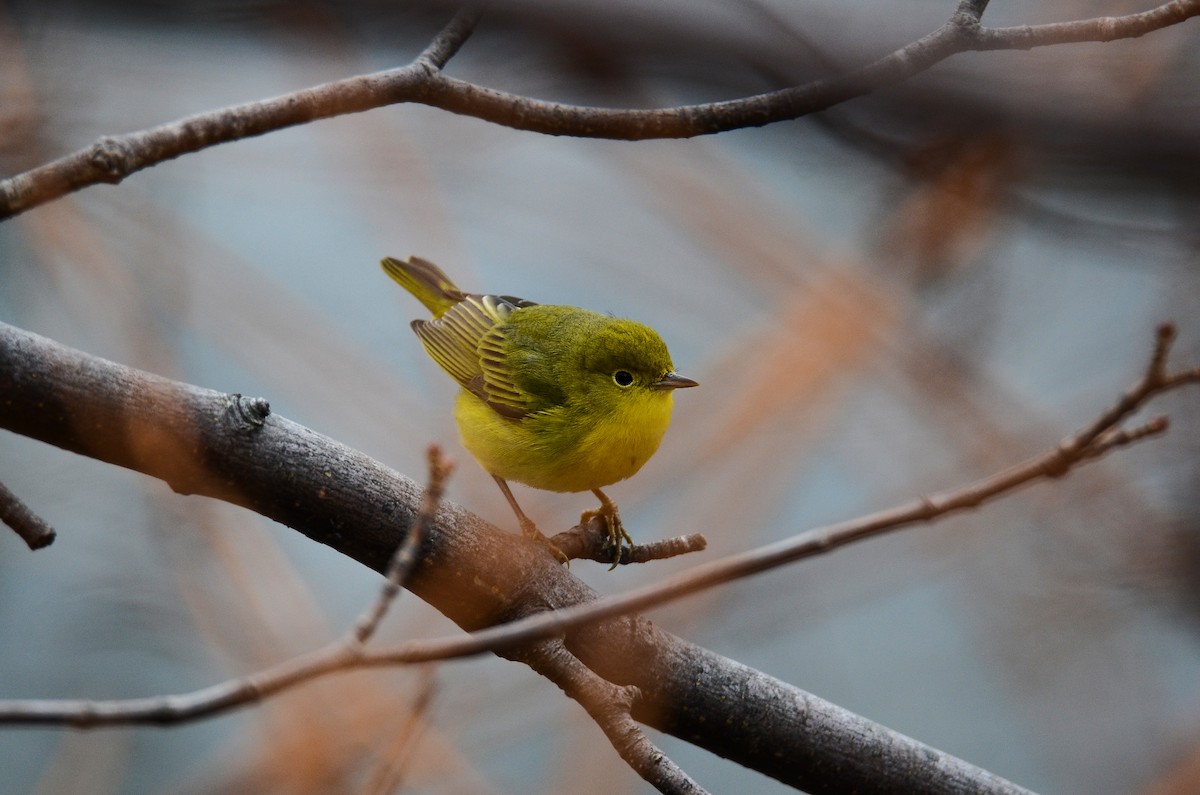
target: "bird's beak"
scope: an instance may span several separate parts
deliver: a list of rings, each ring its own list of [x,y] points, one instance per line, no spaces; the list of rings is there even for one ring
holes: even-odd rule
[[[674,372],[668,372],[659,380],[650,385],[654,389],[668,390],[680,388],[694,387],[699,385],[697,381],[691,379]]]

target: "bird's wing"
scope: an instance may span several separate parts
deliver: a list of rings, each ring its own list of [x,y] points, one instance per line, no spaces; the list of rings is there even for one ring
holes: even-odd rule
[[[460,302],[435,320],[415,320],[411,325],[431,357],[462,386],[478,396],[501,415],[516,418],[524,417],[532,408],[532,398],[515,383],[508,360],[509,340],[506,334],[508,317],[514,309],[536,304],[516,297],[467,294]]]

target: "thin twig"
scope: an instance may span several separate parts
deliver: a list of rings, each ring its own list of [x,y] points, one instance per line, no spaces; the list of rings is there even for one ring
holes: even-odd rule
[[[437,445],[428,447],[429,478],[420,510],[387,568],[387,580],[373,604],[365,611],[345,638],[242,678],[230,680],[190,693],[111,701],[75,700],[20,700],[0,701],[0,724],[66,725],[78,728],[133,724],[174,725],[241,707],[322,675],[355,667],[364,659],[364,645],[371,637],[411,571],[422,541],[435,515],[453,465],[444,459]]]
[[[571,698],[579,703],[600,727],[619,755],[635,772],[659,791],[671,795],[704,795],[705,791],[674,762],[653,744],[631,715],[632,708],[639,695],[636,687],[617,685],[600,677],[570,652],[559,639],[539,641],[511,655],[556,684]]]
[[[436,71],[440,71],[472,34],[482,15],[482,9],[468,7],[459,11],[447,25],[417,57],[413,63],[426,64]]]
[[[240,104],[193,115],[143,131],[101,138],[88,147],[0,182],[0,220],[94,184],[118,184],[130,175],[159,163],[221,144],[252,137],[325,118],[330,118],[403,102],[419,102],[441,70],[471,34],[482,12],[469,9],[460,11],[413,61],[402,67],[330,82],[273,98]]]
[[[569,560],[591,560],[608,565],[613,562],[611,542],[603,518],[595,517],[584,525],[578,525],[549,538],[548,542]],[[681,536],[630,546],[622,546],[618,565],[624,565],[656,561],[704,550],[707,546],[707,540],[703,534],[689,534]]]
[[[1100,17],[1074,21],[1033,25],[992,28],[979,27],[973,35],[971,49],[976,51],[1027,49],[1053,45],[1088,42],[1105,42],[1140,37],[1146,34],[1181,22],[1200,13],[1200,4],[1194,0],[1174,0],[1143,12],[1115,17]]]
[[[589,107],[539,100],[494,90],[447,76],[440,70],[471,33],[479,17],[478,10],[461,11],[415,60],[403,67],[327,83],[282,96],[195,115],[140,132],[102,138],[89,147],[0,182],[0,221],[93,184],[116,183],[147,167],[213,146],[313,121],[400,103],[419,103],[517,129],[556,135],[626,140],[685,138],[796,119],[906,80],[945,59],[961,52],[1032,48],[1060,44],[1138,37],[1200,15],[1200,0],[1175,0],[1138,14],[1030,26],[986,28],[979,23],[987,2],[963,0],[949,20],[931,33],[867,65],[833,77],[754,96],[706,104],[647,110]]]
[[[35,513],[18,497],[2,483],[0,483],[0,522],[10,527],[28,546],[32,550],[37,550],[52,544],[56,537],[56,532],[53,527]]]
[[[975,23],[979,23],[988,4],[989,0],[961,0],[957,9],[956,15],[967,19]]]
[[[443,496],[446,481],[453,471],[453,463],[443,458],[439,447],[432,443],[427,450],[429,478],[418,514],[410,527],[407,535],[392,557],[385,573],[385,581],[375,602],[359,617],[347,639],[347,643],[361,646],[369,641],[418,560],[420,548]]]

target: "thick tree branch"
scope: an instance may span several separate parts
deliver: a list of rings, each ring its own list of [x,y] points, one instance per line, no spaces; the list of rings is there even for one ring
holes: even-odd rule
[[[188,386],[84,354],[39,336],[0,323],[0,426],[41,441],[160,478],[182,493],[203,494],[247,507],[296,529],[382,573],[414,521],[419,500],[415,484],[360,453],[270,412],[265,402]],[[856,790],[897,793],[1023,792],[1011,783],[772,678],[682,640],[635,616],[596,621],[565,633],[552,621],[538,637],[564,633],[566,649],[611,684],[635,686],[642,696],[632,707],[635,719],[814,794]],[[443,503],[424,541],[408,587],[468,631],[480,630],[485,640],[497,625],[542,613],[548,616],[597,600],[597,595],[565,570],[543,546],[502,532],[458,507]],[[369,658],[354,647],[339,644],[242,680],[184,696],[167,696],[130,702],[42,702],[43,711],[15,718],[21,722],[85,726],[109,723],[166,722],[189,702],[204,702],[198,714],[210,714],[329,671],[362,664],[389,664],[393,659]],[[449,649],[445,641],[406,644],[408,662],[445,658]],[[519,651],[527,640],[492,636],[488,647],[507,655]]]
[[[497,91],[446,76],[441,69],[471,33],[480,15],[476,10],[462,11],[414,62],[398,68],[323,84],[282,96],[191,116],[144,131],[105,137],[89,147],[0,182],[0,221],[93,184],[117,183],[141,169],[213,146],[317,120],[399,103],[420,103],[514,128],[554,135],[631,140],[692,137],[799,118],[906,80],[945,59],[961,52],[1029,48],[1061,44],[1137,37],[1200,15],[1200,0],[1175,0],[1138,14],[1032,26],[985,28],[979,23],[987,2],[963,0],[949,20],[935,31],[867,65],[844,74],[764,94],[715,103],[659,109],[618,109],[578,106],[539,100]]]

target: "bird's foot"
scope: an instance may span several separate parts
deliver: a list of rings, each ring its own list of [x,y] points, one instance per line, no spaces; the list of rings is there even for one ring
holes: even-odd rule
[[[613,550],[612,564],[609,570],[613,569],[620,563],[622,548],[632,548],[633,544],[632,538],[624,528],[620,517],[618,505],[598,490],[592,490],[601,501],[600,508],[582,511],[580,525],[587,525],[594,517],[603,517],[608,535],[608,544]]]

